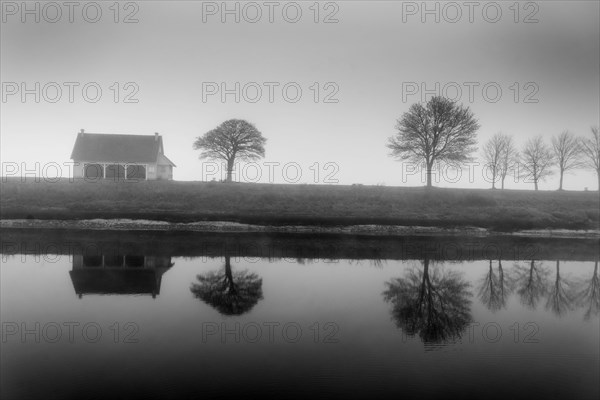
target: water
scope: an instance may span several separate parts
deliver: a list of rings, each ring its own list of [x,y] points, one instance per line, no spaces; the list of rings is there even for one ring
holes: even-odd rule
[[[295,397],[350,398],[392,395],[429,398],[456,395],[465,398],[598,398],[600,373],[599,282],[597,241],[574,241],[515,239],[494,242],[490,239],[408,238],[394,251],[388,251],[398,239],[344,239],[218,236],[181,238],[167,235],[112,233],[73,233],[70,237],[47,233],[3,235],[1,278],[1,317],[2,321],[1,398],[215,398],[260,395]],[[483,258],[486,239],[499,249],[492,260]],[[398,248],[409,246],[421,256],[416,258]],[[513,258],[520,243],[519,255],[536,255],[535,259]],[[477,241],[480,250],[464,254]],[[290,253],[285,259],[272,254]],[[449,257],[460,249],[461,257]],[[314,257],[297,257],[310,252]]]

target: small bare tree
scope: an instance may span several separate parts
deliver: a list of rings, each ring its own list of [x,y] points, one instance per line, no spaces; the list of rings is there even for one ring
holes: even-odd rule
[[[600,278],[598,272],[599,261],[595,261],[593,273],[590,279],[587,283],[582,283],[581,291],[577,294],[576,299],[577,304],[580,306],[586,307],[587,309],[584,315],[584,320],[589,320],[591,316],[597,316],[600,312]]]
[[[500,169],[499,171],[501,183],[501,189],[504,189],[504,185],[506,177],[511,169],[513,169],[518,166],[520,156],[514,141],[513,137],[505,134],[502,137],[503,142],[502,152],[500,162]]]
[[[574,282],[569,279],[567,279],[560,274],[560,261],[556,260],[556,275],[554,283],[550,285],[546,305],[546,309],[548,309],[555,313],[559,317],[563,315],[568,311],[572,309],[575,302]]]
[[[552,151],[544,142],[542,136],[538,136],[528,140],[522,154],[521,163],[520,165],[522,169],[521,176],[526,179],[531,179],[534,184],[534,187],[537,192],[538,188],[538,182],[553,174],[552,167],[554,166],[555,162]]]
[[[484,144],[483,149],[483,157],[486,164],[486,168],[490,168],[489,169],[492,175],[492,189],[496,189],[495,185],[499,175],[502,158],[503,151],[505,143],[504,139],[504,135],[501,133],[496,133]]]
[[[598,186],[600,192],[600,137],[599,130],[598,126],[591,127],[592,137],[581,140],[581,144],[582,152],[584,156],[585,160],[585,166],[596,171],[598,179]]]
[[[495,134],[487,141],[483,147],[483,158],[492,175],[492,189],[496,188],[496,182],[500,179],[502,189],[504,189],[504,182],[509,170],[513,168],[518,162],[518,153],[511,136],[499,132]]]
[[[506,307],[507,300],[514,288],[514,284],[504,271],[501,259],[498,260],[498,267],[497,274],[492,267],[492,261],[490,258],[488,271],[480,282],[478,293],[478,297],[482,302],[490,311],[494,312]]]
[[[431,176],[432,168],[436,162],[445,163],[462,163],[471,159],[470,154],[476,150],[476,131],[480,128],[478,123],[470,109],[443,97],[437,96],[431,99],[425,104],[415,103],[410,108],[397,122],[396,128],[398,132],[393,136],[389,138],[387,146],[391,151],[391,156],[408,161],[425,164],[427,175],[427,187],[432,187]]]
[[[548,294],[547,282],[549,271],[543,266],[541,262],[531,260],[529,268],[516,264],[514,265],[515,288],[516,292],[519,297],[522,304],[534,309],[536,308],[540,299]]]
[[[574,169],[580,168],[584,165],[581,159],[582,152],[582,148],[579,141],[574,134],[566,130],[555,137],[552,138],[552,143],[555,160],[559,170],[560,178],[558,190],[563,190],[563,177],[564,173]]]

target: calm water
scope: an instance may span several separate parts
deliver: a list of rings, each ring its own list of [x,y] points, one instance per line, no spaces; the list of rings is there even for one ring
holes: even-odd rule
[[[448,260],[425,257],[416,260],[291,258],[220,255],[181,256],[187,251],[175,250],[148,254],[123,252],[126,247],[70,253],[4,251],[1,269],[1,316],[2,322],[1,393],[3,399],[30,398],[214,398],[271,394],[281,398],[298,397],[348,398],[392,395],[429,398],[456,395],[466,398],[598,398],[600,369],[599,330],[600,272],[595,258],[557,261],[537,253],[538,259],[486,259]]]

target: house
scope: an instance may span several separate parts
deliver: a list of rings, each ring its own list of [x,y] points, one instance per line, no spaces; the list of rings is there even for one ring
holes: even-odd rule
[[[82,129],[77,136],[71,157],[74,163],[73,178],[127,180],[172,180],[174,163],[165,156],[162,137],[157,132],[153,135],[103,134],[87,133]]]
[[[73,254],[72,263],[72,269],[69,273],[76,295],[80,298],[84,295],[93,294],[150,295],[154,298],[160,294],[162,275],[174,265],[171,261],[171,257],[161,256],[128,255],[108,254]]]

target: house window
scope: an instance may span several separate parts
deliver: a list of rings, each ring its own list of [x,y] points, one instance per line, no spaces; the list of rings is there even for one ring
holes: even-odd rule
[[[127,168],[127,179],[134,180],[145,180],[146,178],[146,169],[144,165],[140,165],[134,164],[136,165],[128,165]]]
[[[106,179],[110,179],[117,180],[124,179],[125,175],[125,168],[123,165],[115,164],[111,164],[106,166],[106,176],[105,174]]]
[[[100,164],[85,164],[84,167],[84,178],[87,179],[102,179],[103,177],[103,166]]]
[[[103,263],[103,259],[101,255],[91,255],[93,256],[88,255],[84,255],[83,258],[83,266],[86,267],[101,267]]]
[[[127,267],[144,267],[144,256],[130,255],[126,255],[125,258],[125,263]]]
[[[104,265],[107,267],[119,267],[123,266],[123,256],[119,255],[107,255],[109,256],[104,256]]]

